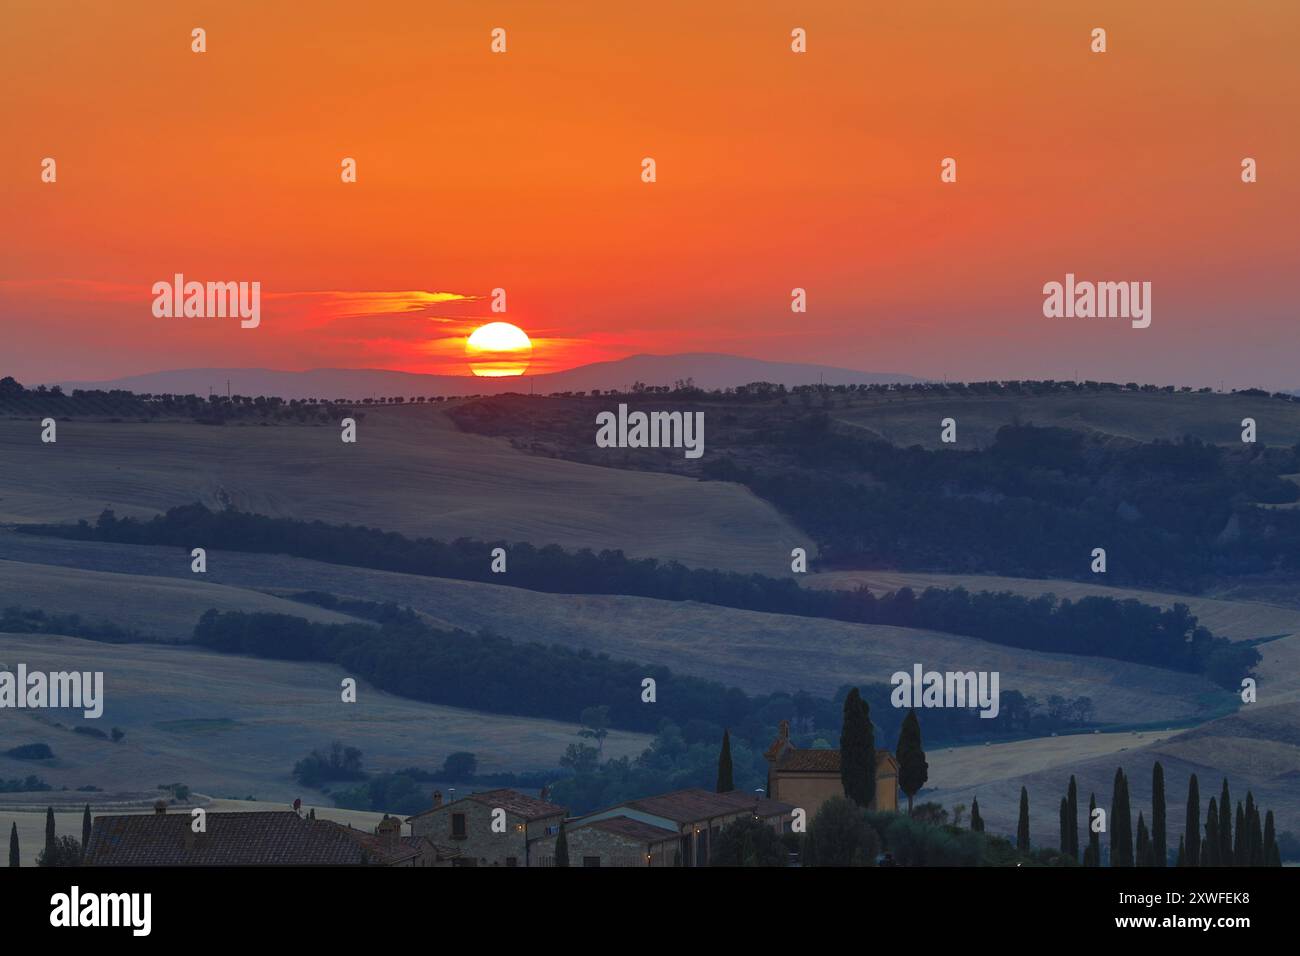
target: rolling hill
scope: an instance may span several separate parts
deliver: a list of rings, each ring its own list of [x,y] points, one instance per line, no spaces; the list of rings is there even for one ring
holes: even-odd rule
[[[287,801],[310,794],[289,775],[296,761],[335,740],[361,748],[367,771],[391,771],[412,766],[434,771],[452,751],[476,752],[482,773],[553,769],[568,745],[577,741],[577,725],[431,705],[387,694],[358,681],[357,703],[342,703],[339,688],[345,673],[332,665],[259,659],[217,654],[195,648],[137,644],[107,644],[62,636],[0,634],[0,662],[11,669],[20,660],[31,670],[103,671],[105,708],[99,720],[84,720],[80,711],[25,711],[4,716],[6,749],[17,744],[46,743],[55,753],[54,761],[17,760],[0,754],[0,778],[40,776],[55,787],[93,785],[106,790],[127,790],[179,781],[201,792]],[[612,730],[603,745],[610,756],[639,754],[649,741],[647,736]],[[73,732],[78,725],[122,729],[126,736],[118,743]]]
[[[57,444],[42,445],[34,422],[0,420],[0,523],[93,519],[106,507],[125,515],[146,515],[195,501],[273,515],[358,524],[450,540],[460,537],[560,544],[568,548],[621,549],[633,556],[675,559],[692,566],[775,573],[788,566],[790,548],[808,543],[790,522],[742,486],[535,458],[511,448],[506,441],[458,432],[440,407],[408,406],[366,411],[356,445],[343,444],[336,429],[326,426],[215,427],[176,422],[143,423],[61,422]]]
[[[1090,696],[1099,722],[1115,724],[1192,721],[1223,711],[1233,697],[1199,676],[1099,658],[1025,651],[952,634],[737,610],[710,605],[621,596],[547,594],[510,587],[352,568],[284,556],[211,552],[207,580],[235,589],[264,590],[273,581],[276,595],[311,590],[411,606],[442,626],[492,630],[515,639],[563,644],[672,669],[756,692],[808,692],[831,695],[845,683],[887,683],[892,673],[920,661],[927,669],[1000,671],[1002,692],[1014,689],[1040,698]],[[39,575],[45,561],[65,566],[132,570],[151,577],[192,576],[183,555],[172,549],[66,541],[0,533],[0,558],[26,557],[27,574]],[[80,603],[73,573],[59,606],[94,619],[95,601]],[[123,588],[139,587],[140,606],[148,607],[147,587],[137,585],[135,575],[121,575]]]

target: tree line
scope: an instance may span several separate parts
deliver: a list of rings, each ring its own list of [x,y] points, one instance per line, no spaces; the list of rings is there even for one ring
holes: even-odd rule
[[[833,728],[839,701],[802,692],[756,695],[713,681],[675,673],[665,666],[644,664],[558,645],[520,642],[485,631],[443,630],[429,626],[408,610],[387,607],[376,614],[385,623],[322,623],[284,614],[206,611],[194,629],[193,643],[219,651],[277,659],[331,662],[384,690],[416,700],[515,715],[579,721],[586,709],[604,707],[611,727],[653,733],[665,719],[687,725],[699,721],[710,727],[733,727],[748,741],[769,741],[779,721],[793,716],[810,730]],[[1008,699],[1019,692],[1002,691],[1003,711],[997,719],[983,719],[972,709],[952,708],[933,711],[934,736],[952,741],[1078,726],[1079,708],[1066,705],[1052,712],[1038,711],[1038,701],[1018,695],[1010,711],[1032,726],[1006,719]],[[902,718],[889,703],[892,687],[882,683],[864,689],[893,732]],[[640,699],[645,678],[655,680],[656,705],[648,708]]]
[[[1300,472],[1300,447],[1274,448],[1250,444],[1229,448],[1188,437],[1176,442],[1121,443],[1067,429],[1024,424],[1002,426],[990,448],[976,450],[903,448],[837,427],[825,413],[814,412],[762,436],[763,456],[748,447],[709,457],[702,468],[705,477],[742,483],[790,516],[818,542],[822,567],[877,567],[1090,580],[1199,592],[1216,577],[1300,571],[1300,511],[1262,507],[1300,500],[1300,486],[1282,476]],[[1104,579],[1091,574],[1089,557],[1095,547],[1105,547],[1109,561]]]
[[[868,624],[882,624],[939,630],[1031,650],[1105,657],[1202,674],[1226,687],[1234,687],[1261,658],[1252,647],[1213,636],[1183,604],[1165,610],[1133,600],[1094,596],[1073,601],[1049,595],[1030,597],[1008,593],[929,588],[918,597],[909,587],[878,597],[869,590],[822,590],[801,587],[795,580],[707,569],[690,569],[676,562],[629,558],[620,550],[569,552],[558,546],[521,543],[508,546],[510,586],[552,593],[620,594]],[[450,543],[358,526],[270,517],[229,509],[214,511],[196,502],[148,519],[120,518],[106,509],[94,524],[21,526],[19,531],[82,540],[288,554],[336,564],[497,584],[503,578],[491,572],[492,550],[506,543],[458,539]]]
[[[1202,831],[1198,776],[1194,773],[1189,776],[1185,826],[1175,851],[1168,842],[1165,775],[1159,760],[1152,767],[1152,806],[1149,818],[1140,810],[1134,827],[1128,778],[1122,767],[1116,769],[1108,814],[1098,807],[1096,795],[1091,793],[1085,822],[1086,846],[1080,843],[1077,782],[1072,774],[1059,805],[1059,853],[1087,867],[1167,867],[1281,866],[1281,850],[1272,809],[1263,813],[1249,790],[1244,803],[1238,799],[1234,817],[1229,782],[1225,776],[1219,797],[1210,799]],[[1024,850],[1029,848],[1029,801],[1026,788],[1021,789],[1016,845]],[[1106,850],[1102,846],[1102,833],[1106,838]]]

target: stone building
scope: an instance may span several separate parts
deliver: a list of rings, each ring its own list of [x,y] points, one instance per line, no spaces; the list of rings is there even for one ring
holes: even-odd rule
[[[708,866],[712,846],[723,826],[744,816],[759,818],[779,834],[791,828],[793,806],[758,794],[739,791],[721,793],[695,788],[632,800],[570,821],[566,829],[570,866],[624,866],[629,865],[672,866]]]
[[[570,865],[592,867],[675,866],[682,844],[681,835],[676,831],[620,815],[576,826],[566,831]]]
[[[555,840],[567,811],[562,807],[511,789],[498,789],[469,795],[445,805],[439,792],[434,794],[434,806],[409,818],[412,836],[425,838],[436,846],[453,848],[457,853],[449,864],[457,866],[496,866],[519,867],[548,865],[553,857]]]
[[[772,798],[803,808],[810,822],[826,799],[844,796],[841,774],[841,755],[839,750],[806,750],[797,748],[789,741],[789,721],[781,721],[778,737],[764,754],[769,764],[768,791]],[[875,796],[867,809],[894,812],[898,811],[898,763],[891,752],[876,749],[876,777]]]

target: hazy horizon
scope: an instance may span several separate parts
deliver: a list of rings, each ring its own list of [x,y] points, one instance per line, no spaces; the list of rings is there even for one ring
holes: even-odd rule
[[[1230,24],[1177,3],[1104,4],[1085,10],[1013,0],[988,17],[957,3],[887,10],[751,3],[743,15],[671,0],[650,20],[613,8],[569,18],[525,2],[498,5],[511,30],[508,55],[493,55],[480,12],[403,2],[349,47],[335,41],[357,29],[353,4],[322,1],[305,20],[290,8],[231,7],[203,11],[207,52],[190,51],[191,12],[146,0],[123,16],[67,17],[57,5],[24,4],[8,14],[0,50],[20,93],[0,106],[12,148],[0,153],[0,202],[10,226],[0,238],[0,309],[7,335],[4,373],[26,381],[103,380],[176,367],[376,368],[464,375],[466,337],[484,322],[506,320],[532,338],[532,374],[642,353],[713,352],[959,380],[1054,378],[1296,389],[1293,274],[1300,247],[1293,220],[1300,203],[1300,130],[1287,120],[1300,89],[1289,38],[1300,25],[1300,9],[1280,2]],[[153,284],[179,274],[198,282],[260,282],[261,322],[157,317],[150,311]],[[1122,319],[1044,317],[1044,285],[1070,275],[1092,282],[1150,282],[1152,323],[1141,329]],[[1103,56],[1088,48],[1094,21],[1106,23],[1111,45]],[[807,54],[790,53],[793,18],[809,37]],[[1258,181],[1242,182],[1243,157],[1258,163]],[[806,290],[806,313],[791,313],[792,290]],[[57,181],[42,181],[43,158],[57,160]],[[956,181],[940,181],[943,159],[956,160]],[[344,159],[355,159],[356,182],[340,179]],[[657,162],[655,182],[641,180],[644,158]],[[320,115],[300,104],[325,94]]]

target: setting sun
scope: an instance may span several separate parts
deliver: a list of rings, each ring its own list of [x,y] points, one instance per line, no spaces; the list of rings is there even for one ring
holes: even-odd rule
[[[475,330],[467,339],[465,350],[473,375],[488,377],[520,376],[527,370],[532,353],[532,343],[526,333],[515,325],[504,322],[492,322]]]

